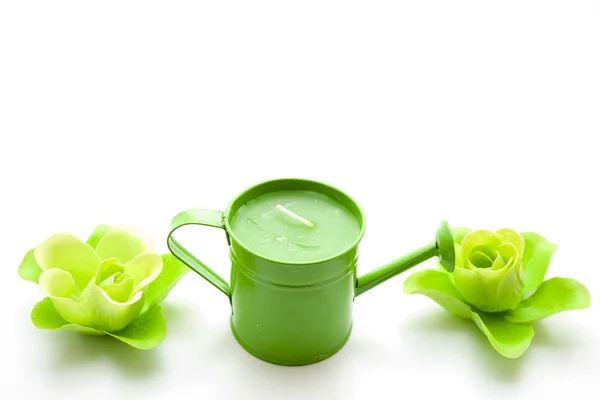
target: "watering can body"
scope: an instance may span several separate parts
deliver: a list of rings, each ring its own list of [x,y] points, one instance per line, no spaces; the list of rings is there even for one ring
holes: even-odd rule
[[[365,215],[356,202],[339,190],[318,182],[296,179],[284,179],[262,183],[252,187],[235,198],[224,212],[200,209],[187,210],[177,215],[172,222],[172,229],[167,241],[170,251],[183,262],[206,279],[229,298],[231,305],[231,329],[238,343],[250,353],[265,361],[282,365],[303,365],[318,362],[331,356],[341,349],[348,339],[352,328],[352,309],[355,298],[378,284],[431,257],[438,256],[444,264],[454,265],[454,247],[449,227],[444,223],[438,230],[436,241],[416,251],[358,278],[357,273],[358,247],[365,230]],[[292,189],[316,190],[337,200],[353,213],[361,228],[360,234],[355,243],[343,252],[327,259],[311,263],[294,264],[264,258],[249,249],[235,237],[229,224],[230,219],[240,207],[250,200],[271,191]],[[224,230],[229,246],[231,269],[229,282],[224,280],[188,251],[173,236],[173,232],[183,226],[192,224],[216,227]]]

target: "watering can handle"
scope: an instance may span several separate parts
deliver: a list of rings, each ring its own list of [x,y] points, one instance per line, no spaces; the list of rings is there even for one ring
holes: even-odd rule
[[[193,209],[184,211],[175,216],[171,222],[171,230],[167,239],[167,245],[172,254],[182,262],[209,282],[227,296],[230,297],[230,289],[228,283],[215,272],[193,255],[178,242],[172,236],[175,231],[181,227],[187,225],[200,225],[224,229],[224,222],[223,224],[224,213],[220,211],[201,209]]]

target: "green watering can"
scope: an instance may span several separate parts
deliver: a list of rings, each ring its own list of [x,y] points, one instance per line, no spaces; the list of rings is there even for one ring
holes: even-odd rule
[[[250,353],[267,362],[283,365],[306,365],[326,359],[341,349],[350,336],[352,325],[352,307],[355,298],[383,282],[434,256],[451,272],[454,267],[454,247],[452,233],[447,223],[443,221],[436,233],[436,241],[357,278],[358,245],[365,232],[365,215],[359,205],[342,191],[322,183],[300,179],[279,179],[258,184],[246,190],[233,199],[225,211],[194,209],[182,212],[173,219],[167,242],[169,250],[180,260],[227,296],[231,305],[231,329],[239,344]],[[202,225],[223,229],[230,249],[231,271],[229,283],[189,252],[173,237],[173,233],[183,225]]]

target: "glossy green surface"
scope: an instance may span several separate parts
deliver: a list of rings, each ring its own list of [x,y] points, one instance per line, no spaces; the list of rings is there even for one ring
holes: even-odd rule
[[[182,212],[173,219],[167,243],[172,253],[229,297],[232,309],[231,326],[237,341],[250,353],[268,362],[285,365],[302,365],[317,362],[335,354],[349,338],[352,326],[352,309],[354,298],[399,273],[431,257],[441,255],[445,264],[454,264],[453,240],[447,224],[443,224],[438,231],[436,241],[408,255],[390,263],[357,279],[356,265],[358,254],[358,245],[365,231],[365,217],[363,211],[349,196],[334,188],[318,182],[298,179],[283,179],[262,183],[252,187],[240,194],[230,203],[225,212],[195,209]],[[279,261],[277,257],[259,254],[243,233],[234,228],[236,213],[249,202],[266,194],[292,190],[319,192],[343,206],[358,224],[359,230],[352,238],[346,236],[347,246],[321,255],[319,261],[308,257],[303,261]],[[187,224],[205,225],[224,229],[230,247],[231,271],[229,284],[215,273],[174,239],[172,232]]]
[[[438,269],[426,269],[412,275],[404,281],[404,291],[408,294],[419,294],[429,297],[454,316],[473,321],[487,338],[494,349],[507,358],[516,358],[523,355],[534,338],[534,330],[531,322],[562,312],[587,308],[591,303],[590,293],[584,285],[572,279],[557,277],[543,281],[552,257],[558,246],[538,234],[530,232],[521,233],[505,228],[494,232],[486,230],[473,231],[467,228],[458,228],[454,231],[455,269],[445,268],[454,274]],[[438,235],[438,239],[452,240],[452,236]]]
[[[152,253],[143,240],[128,229],[114,228],[108,225],[97,225],[85,243],[75,236],[63,233],[53,234],[26,254],[18,268],[20,278],[37,283],[45,298],[35,305],[31,313],[31,321],[39,329],[58,331],[62,330],[97,336],[108,335],[136,348],[146,350],[159,345],[168,333],[160,304],[177,282],[190,270],[171,254],[160,255]]]
[[[304,190],[288,190],[268,193],[250,201],[237,210],[230,223],[233,232],[250,250],[263,257],[280,260],[284,262],[303,263],[320,260],[345,251],[356,239],[360,233],[360,226],[355,217],[340,203],[321,193]],[[295,219],[295,214],[303,219]],[[292,212],[291,216],[284,211]]]

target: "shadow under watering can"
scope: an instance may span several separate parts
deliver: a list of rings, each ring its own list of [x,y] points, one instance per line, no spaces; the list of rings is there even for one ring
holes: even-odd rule
[[[356,202],[340,190],[319,182],[300,179],[279,179],[258,184],[246,190],[232,200],[225,212],[195,208],[179,213],[171,222],[172,229],[167,240],[169,250],[180,260],[208,281],[229,298],[232,310],[231,327],[233,334],[242,347],[255,356],[268,362],[284,365],[302,365],[314,363],[330,357],[343,347],[350,335],[352,327],[352,306],[355,298],[385,281],[435,256],[448,271],[454,270],[454,245],[451,230],[445,221],[439,226],[434,242],[357,278],[358,245],[365,232],[365,214]],[[179,228],[191,224],[208,226],[224,229],[229,246],[231,262],[231,276],[229,284],[176,241],[172,234]],[[253,240],[256,234],[261,235],[261,240]]]

